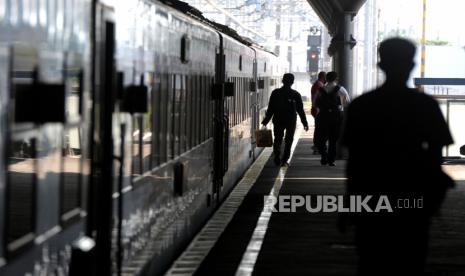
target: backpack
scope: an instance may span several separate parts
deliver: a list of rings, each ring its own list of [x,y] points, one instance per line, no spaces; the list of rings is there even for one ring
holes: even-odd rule
[[[338,93],[341,87],[341,86],[337,85],[332,91],[327,91],[325,87],[320,88],[320,91],[316,100],[316,104],[320,111],[334,111],[339,110],[339,109],[341,105],[341,100]]]

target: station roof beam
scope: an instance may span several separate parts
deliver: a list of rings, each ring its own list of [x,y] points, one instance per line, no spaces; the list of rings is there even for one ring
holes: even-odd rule
[[[353,60],[352,49],[357,42],[353,36],[353,19],[366,0],[307,0],[313,9],[327,28],[332,38],[331,43],[329,47],[328,52],[333,58],[334,69],[339,73],[341,82],[345,87],[349,89],[349,94],[352,94],[353,90]]]

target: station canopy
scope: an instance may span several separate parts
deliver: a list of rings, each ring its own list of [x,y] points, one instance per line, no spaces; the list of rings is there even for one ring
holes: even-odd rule
[[[307,0],[311,6],[317,14],[328,29],[331,34],[334,34],[339,21],[342,19],[344,14],[347,13],[353,14],[355,16],[360,8],[367,0]]]

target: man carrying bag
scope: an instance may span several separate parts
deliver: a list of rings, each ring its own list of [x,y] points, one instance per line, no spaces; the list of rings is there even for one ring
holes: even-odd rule
[[[294,75],[289,73],[285,73],[282,80],[283,85],[282,87],[274,90],[271,95],[267,111],[264,119],[261,124],[266,127],[271,118],[274,126],[274,141],[273,145],[274,161],[277,166],[286,166],[289,158],[294,134],[296,128],[297,114],[300,116],[301,121],[304,126],[305,131],[308,131],[308,125],[303,107],[302,99],[300,93],[290,88],[294,82]],[[283,155],[281,157],[281,146],[284,135],[285,131],[285,143]]]

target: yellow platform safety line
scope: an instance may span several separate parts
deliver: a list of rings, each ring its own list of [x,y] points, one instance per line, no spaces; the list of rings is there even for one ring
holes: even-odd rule
[[[426,0],[423,0],[423,6],[422,25],[422,30],[421,49],[421,64],[420,68],[421,78],[424,78],[425,76],[425,68],[426,50],[426,46],[425,48],[426,42]],[[419,87],[420,91],[424,91],[423,85],[420,85]]]

